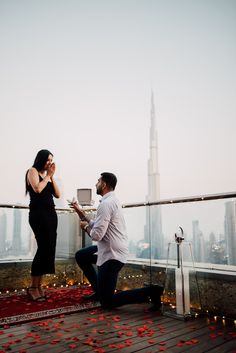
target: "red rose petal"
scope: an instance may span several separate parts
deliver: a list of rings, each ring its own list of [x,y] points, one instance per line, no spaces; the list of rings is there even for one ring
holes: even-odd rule
[[[194,344],[199,342],[200,341],[196,339],[192,339],[191,342],[194,343]]]
[[[217,335],[213,333],[214,334],[210,334],[211,339],[212,338],[216,338],[217,336]]]
[[[96,348],[92,351],[99,353],[105,353],[105,350],[101,348]]]
[[[126,331],[126,336],[133,336],[133,332],[132,331],[128,331],[127,333]]]
[[[157,342],[154,340],[148,340],[149,345],[150,344],[153,344]]]
[[[120,319],[120,316],[113,316],[113,318],[112,319],[117,322],[120,321],[121,317]]]
[[[77,348],[76,344],[70,344],[68,347],[71,349],[73,349]]]

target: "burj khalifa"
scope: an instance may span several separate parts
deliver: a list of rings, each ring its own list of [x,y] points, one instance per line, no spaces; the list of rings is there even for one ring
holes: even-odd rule
[[[151,109],[150,116],[151,114],[150,137],[150,147],[148,165],[148,193],[146,197],[146,203],[155,202],[160,201],[160,176],[158,166],[158,141],[156,127],[156,116],[155,112],[154,95],[152,91],[151,98]],[[162,230],[161,205],[155,205],[151,206],[146,206],[146,223],[144,231],[144,237],[145,243],[149,243],[149,255],[152,258],[160,259],[164,257],[164,238]]]

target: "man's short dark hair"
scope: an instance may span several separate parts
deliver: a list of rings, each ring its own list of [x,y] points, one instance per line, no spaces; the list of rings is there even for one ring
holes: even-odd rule
[[[115,189],[117,182],[117,177],[112,173],[108,172],[104,172],[102,173],[101,174],[102,180],[106,183],[108,187],[109,187],[113,190],[115,190]]]

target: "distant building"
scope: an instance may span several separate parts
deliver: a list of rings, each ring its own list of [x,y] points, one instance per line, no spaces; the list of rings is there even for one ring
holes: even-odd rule
[[[21,254],[21,234],[22,216],[22,210],[17,208],[15,208],[13,212],[13,236],[12,241],[11,252],[10,250],[11,255],[17,256],[17,255]]]
[[[146,207],[146,223],[144,231],[144,240],[143,242],[144,246],[143,253],[139,250],[139,257],[146,257],[159,258],[159,259],[164,257],[164,238],[162,229],[161,206],[154,206]],[[151,100],[151,115],[150,138],[150,154],[148,162],[148,193],[146,199],[147,202],[155,202],[160,200],[160,176],[158,168],[158,143],[156,127],[156,121],[154,100],[154,96],[152,91]]]
[[[230,265],[236,265],[236,202],[234,201],[230,201],[225,203],[225,219],[224,223],[225,233],[226,250],[227,264]]]
[[[194,220],[193,222],[192,220],[193,238],[193,248],[194,260],[197,262],[205,262],[205,244],[203,234],[199,227],[199,222],[198,220]]]
[[[0,257],[4,255],[6,251],[6,235],[7,221],[7,217],[5,212],[4,211],[0,211]]]
[[[207,259],[206,257],[207,262],[213,263],[216,264],[226,264],[225,247],[225,242],[224,235],[223,237],[220,233],[219,238],[219,240],[217,240],[215,235],[212,231],[209,236],[209,240],[206,249],[207,247]]]

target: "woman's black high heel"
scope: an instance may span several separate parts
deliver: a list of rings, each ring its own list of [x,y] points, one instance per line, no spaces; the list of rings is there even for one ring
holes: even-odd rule
[[[38,287],[31,287],[27,288],[27,294],[32,301],[35,301],[40,302],[45,301],[45,298],[41,296],[37,296],[33,295],[31,291],[29,290],[34,289],[35,289]]]
[[[41,297],[45,299],[49,299],[49,297],[46,293],[44,289],[40,286],[39,285],[38,289]]]

